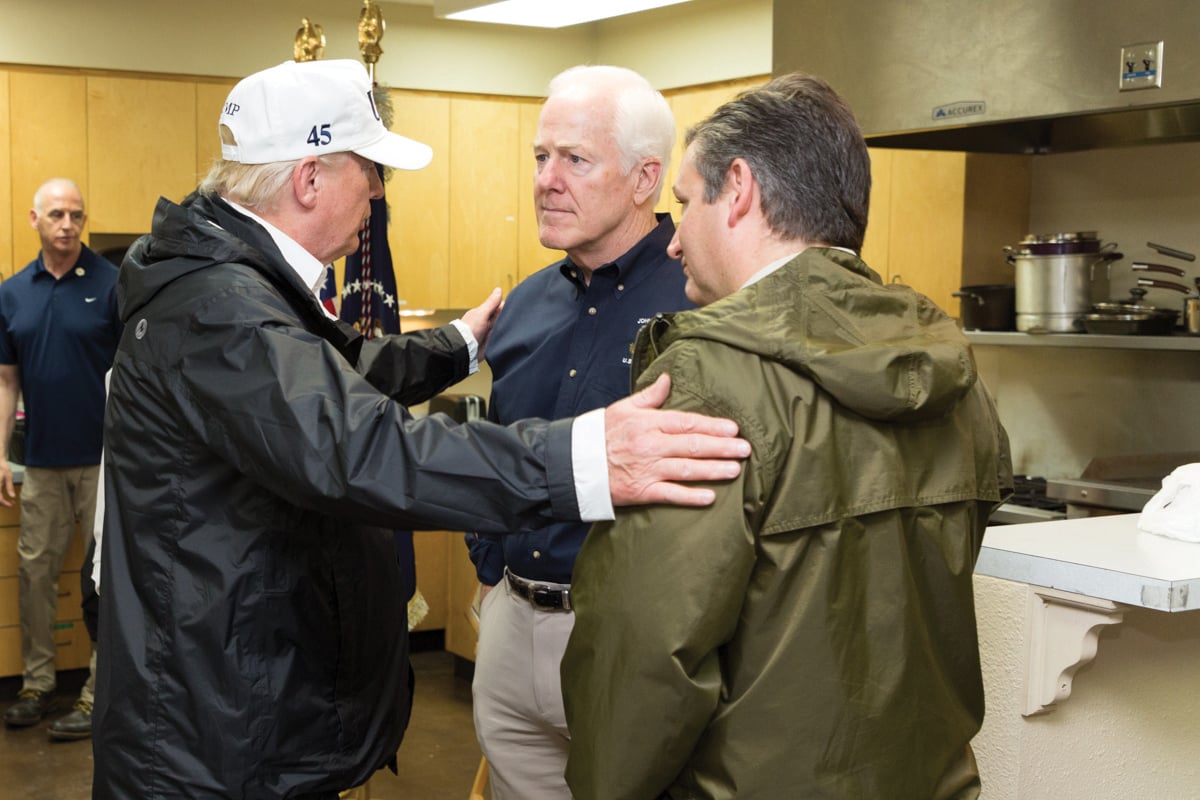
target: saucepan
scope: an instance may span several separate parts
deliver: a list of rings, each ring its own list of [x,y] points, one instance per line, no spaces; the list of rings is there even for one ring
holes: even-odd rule
[[[964,285],[959,292],[953,292],[952,296],[960,298],[960,316],[962,327],[966,330],[997,331],[1012,331],[1015,326],[1015,293],[1016,289],[1014,284]]]
[[[1130,290],[1130,298],[1095,303],[1091,312],[1081,317],[1081,324],[1086,332],[1094,334],[1139,335],[1171,335],[1180,314],[1179,310],[1150,305],[1145,300],[1147,286],[1169,289],[1186,293],[1190,291],[1187,286],[1169,281],[1142,278],[1138,278],[1136,286]]]

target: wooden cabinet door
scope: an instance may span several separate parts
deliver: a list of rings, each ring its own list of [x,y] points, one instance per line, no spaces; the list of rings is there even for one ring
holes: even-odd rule
[[[889,260],[890,230],[891,218],[890,214],[892,165],[892,150],[875,148],[869,150],[871,162],[872,183],[867,227],[862,250],[860,256],[865,263],[879,274],[886,284],[890,279]]]
[[[451,122],[450,247],[450,273],[449,308],[469,308],[478,305],[492,288],[499,286],[507,293],[517,281],[518,223],[520,187],[518,168],[521,152],[519,141],[519,107],[513,101],[481,98],[455,98],[450,101]]]
[[[413,535],[413,542],[416,576],[416,587],[428,606],[427,615],[412,629],[417,631],[442,630],[447,627],[448,609],[448,590],[447,586],[449,549],[451,544],[461,543],[461,535],[456,536],[443,531],[415,531]]]
[[[540,243],[533,190],[536,163],[533,154],[533,147],[541,105],[540,101],[519,101],[519,123],[517,174],[517,196],[515,200],[518,211],[518,257],[517,282],[565,256],[562,251],[545,248]]]
[[[192,191],[196,184],[196,86],[193,82],[93,76],[87,78],[87,142],[90,195],[88,202],[90,230],[100,233],[141,233],[149,230],[156,201],[161,195],[177,202]]]
[[[14,218],[12,204],[12,178],[10,166],[9,87],[9,72],[0,70],[0,242],[8,242],[8,246],[0,245],[0,281],[10,276],[20,267],[16,265],[16,255],[12,246]]]
[[[218,129],[221,111],[228,96],[236,81],[230,80],[223,82],[198,82],[195,87],[196,97],[196,109],[195,113],[196,125],[195,139],[196,143],[196,184],[207,174],[213,163],[221,157],[221,149]]]
[[[958,314],[958,300],[951,295],[961,287],[966,153],[957,152],[894,150],[892,156],[891,185],[889,212],[888,280],[902,282],[927,296],[950,315]]]
[[[478,623],[477,610],[472,607],[480,585],[461,532],[450,533],[447,590],[448,615],[446,620],[445,649],[464,659],[471,661],[475,660],[478,637]],[[498,591],[504,591],[506,587],[498,587]]]
[[[390,215],[388,235],[401,310],[449,308],[449,241],[450,237],[449,204],[452,163],[450,124],[450,101],[447,97],[418,92],[391,90],[393,114],[392,131],[428,144],[434,150],[432,162],[420,171],[395,170],[385,189]]]
[[[79,186],[90,218],[83,237],[93,230],[97,204],[89,192],[87,126],[83,111],[86,106],[86,81],[81,75],[15,71],[9,73],[9,105],[11,161],[11,209],[13,270],[17,271],[38,255],[41,241],[29,221],[29,212],[36,189],[49,178],[62,177],[73,179]],[[129,158],[137,151],[135,146],[127,149]]]

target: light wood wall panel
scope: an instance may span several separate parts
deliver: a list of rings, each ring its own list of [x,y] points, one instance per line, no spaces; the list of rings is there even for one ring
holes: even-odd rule
[[[863,260],[881,276],[885,283],[889,281],[890,210],[892,178],[892,151],[884,149],[870,149],[872,183],[868,223],[861,256]]]
[[[480,303],[490,289],[499,286],[506,292],[517,282],[517,199],[519,192],[517,162],[519,156],[518,141],[519,114],[517,105],[511,101],[482,98],[453,98],[451,104],[450,278],[449,302],[451,308],[470,308]]]
[[[518,193],[517,201],[519,234],[518,251],[518,280],[522,280],[535,272],[564,257],[564,252],[543,247],[540,242],[533,189],[536,166],[532,146],[536,134],[541,105],[541,100],[534,102],[520,102],[519,111],[520,116],[517,159]]]
[[[890,207],[889,280],[898,280],[927,295],[940,307],[953,315],[957,314],[958,304],[952,293],[961,287],[963,236],[962,220],[965,194],[965,153],[921,151],[897,151],[893,157]]]
[[[193,82],[98,76],[87,77],[87,112],[88,166],[90,173],[90,227],[96,233],[140,233],[149,230],[155,204],[160,196],[178,202],[195,188],[196,142],[196,88]]]
[[[224,82],[196,84],[195,134],[196,148],[196,176],[193,182],[197,184],[207,173],[214,162],[221,157],[221,151],[218,130],[220,112],[229,93],[237,81],[229,80]]]
[[[12,182],[12,205],[9,216],[13,226],[12,246],[14,270],[19,270],[37,255],[40,248],[39,238],[29,221],[29,212],[36,189],[49,178],[68,177],[79,185],[90,217],[94,215],[96,208],[89,191],[86,115],[87,102],[85,78],[78,75],[12,70],[9,79],[10,131]],[[91,227],[91,219],[84,233],[85,240]]]
[[[446,629],[449,609],[448,598],[448,569],[449,547],[452,543],[465,550],[460,535],[452,535],[442,531],[417,531],[412,534],[416,569],[416,584],[428,607],[427,616],[413,629],[421,631]]]
[[[397,284],[397,296],[402,309],[447,308],[449,301],[449,252],[450,228],[449,215],[452,155],[450,145],[450,99],[446,96],[410,91],[392,90],[393,119],[391,128],[396,132],[427,144],[433,148],[433,159],[429,165],[418,171],[395,170],[385,190],[390,210],[389,241]]]
[[[13,218],[12,207],[13,199],[10,160],[9,85],[9,72],[0,70],[0,244],[0,273],[0,280],[11,276],[18,267],[15,266],[15,255],[13,251]]]

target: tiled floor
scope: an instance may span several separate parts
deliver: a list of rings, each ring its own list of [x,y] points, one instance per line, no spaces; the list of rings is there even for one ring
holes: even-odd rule
[[[376,774],[369,785],[371,800],[466,800],[481,757],[472,726],[470,679],[456,674],[454,656],[442,650],[430,650],[413,653],[416,689],[412,720],[398,756],[399,776],[385,770]],[[47,721],[27,729],[0,729],[0,797],[36,800],[89,800],[91,796],[92,756],[90,742],[51,742],[46,734],[46,724],[57,715],[68,713],[86,673],[82,671],[60,672],[57,708]],[[20,679],[4,679],[0,681],[0,710],[8,707],[16,698]]]

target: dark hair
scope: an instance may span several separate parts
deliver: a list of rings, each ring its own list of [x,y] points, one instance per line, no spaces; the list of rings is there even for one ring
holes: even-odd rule
[[[691,160],[704,181],[704,202],[713,203],[721,194],[729,167],[736,158],[744,158],[761,188],[763,213],[771,230],[785,238],[861,250],[867,221],[871,180],[868,149],[851,110],[829,85],[817,77],[799,73],[789,73],[737,96],[687,132],[686,145],[694,145]]]

